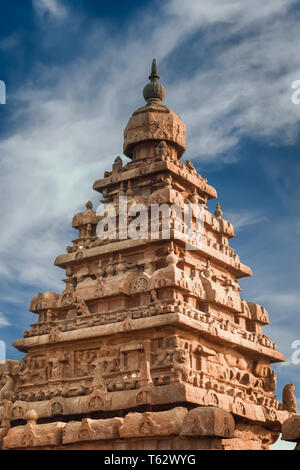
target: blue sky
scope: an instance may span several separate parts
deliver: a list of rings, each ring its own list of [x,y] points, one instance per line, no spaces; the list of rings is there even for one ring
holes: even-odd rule
[[[187,150],[183,158],[191,159],[199,171],[217,189],[224,216],[235,225],[237,237],[231,242],[243,261],[252,268],[254,276],[241,281],[243,298],[265,305],[272,323],[265,330],[287,359],[287,363],[276,367],[278,374],[278,399],[284,383],[296,383],[297,398],[300,398],[300,365],[291,365],[292,341],[300,339],[299,294],[300,262],[300,169],[299,152],[300,106],[291,103],[292,81],[300,79],[300,56],[299,3],[295,0],[253,0],[249,2],[238,0],[101,1],[90,0],[0,0],[0,77],[7,85],[7,105],[0,105],[0,173],[2,193],[0,204],[2,226],[0,252],[0,338],[6,342],[8,358],[22,357],[10,344],[36,319],[28,310],[30,300],[38,291],[62,290],[64,273],[52,265],[56,255],[63,252],[75,234],[71,227],[72,217],[90,198],[96,205],[100,198],[92,190],[93,181],[102,177],[104,170],[109,169],[115,156],[122,153],[123,130],[132,112],[143,103],[142,90],[147,81],[152,57],[157,58],[161,80],[167,91],[165,103],[181,116],[187,127]],[[209,207],[215,209],[215,200]]]

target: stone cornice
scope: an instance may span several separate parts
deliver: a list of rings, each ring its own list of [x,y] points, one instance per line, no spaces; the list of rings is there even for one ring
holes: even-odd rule
[[[283,362],[285,359],[283,355],[272,348],[261,345],[256,342],[243,338],[240,335],[218,328],[212,331],[211,324],[192,319],[185,315],[180,313],[171,313],[169,314],[157,315],[153,317],[148,317],[140,319],[132,319],[130,322],[130,329],[124,326],[124,322],[95,326],[63,332],[57,332],[55,344],[61,344],[69,342],[73,343],[88,339],[92,342],[93,338],[113,335],[130,331],[140,330],[165,326],[177,325],[183,327],[187,327],[198,331],[217,342],[225,342],[253,354],[255,356],[265,356],[272,362]],[[48,337],[52,333],[48,334],[24,338],[15,341],[14,346],[19,350],[25,352],[32,348],[45,346],[51,342]]]

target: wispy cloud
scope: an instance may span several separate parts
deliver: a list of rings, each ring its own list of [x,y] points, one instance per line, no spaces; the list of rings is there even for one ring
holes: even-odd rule
[[[60,0],[32,0],[33,7],[39,15],[49,14],[54,17],[57,18],[61,19],[66,17],[67,13],[67,11],[65,7],[61,2]]]
[[[11,132],[0,140],[0,170],[2,195],[0,206],[2,228],[0,250],[1,299],[17,311],[16,298],[23,302],[29,291],[61,290],[63,286],[60,280],[64,273],[53,265],[53,260],[76,236],[71,227],[72,216],[90,198],[97,207],[100,198],[90,189],[94,180],[102,177],[104,170],[109,170],[115,156],[121,153],[123,131],[131,112],[143,104],[142,89],[146,83],[152,57],[157,57],[162,82],[167,91],[165,103],[181,116],[187,127],[187,157],[200,163],[231,162],[238,160],[238,149],[244,138],[261,139],[271,145],[278,143],[288,144],[297,140],[300,120],[300,107],[291,103],[291,82],[300,78],[300,56],[295,52],[300,43],[299,14],[291,9],[297,0],[252,0],[248,2],[237,0],[168,0],[156,3],[157,11],[154,17],[145,8],[123,28],[113,32],[102,20],[89,17],[86,11],[82,14],[60,0],[33,0],[37,29],[35,40],[40,59],[31,65],[31,77],[10,96],[17,108],[9,125]],[[289,263],[288,255],[296,259],[291,233],[281,213],[278,217],[277,235],[283,241],[281,251],[274,252],[266,235],[269,222],[276,228],[269,213],[259,205],[260,209],[224,212],[224,217],[233,223],[237,232],[241,231],[259,224],[261,243],[247,239],[239,256],[248,259],[254,269],[253,280],[247,279],[246,298],[266,306],[272,321],[271,327],[265,328],[289,361],[292,353],[291,344],[297,337],[299,296],[294,286],[299,270],[297,262]],[[287,205],[298,207],[300,166],[295,166],[288,176],[288,161],[281,164],[267,163],[265,171],[281,197],[287,197]],[[55,54],[59,52],[63,40],[72,43],[72,34],[80,38],[80,48],[70,47],[68,60],[51,65],[44,61],[44,48]],[[12,54],[16,44],[22,41],[22,31],[2,41],[0,48]],[[281,379],[291,383],[291,372],[296,366],[280,367]],[[18,310],[18,322],[28,325],[28,314],[23,308]],[[0,313],[0,326],[8,326],[8,320]]]
[[[262,6],[260,0],[254,0],[250,3],[233,0],[221,2],[214,0],[200,2],[171,0],[158,5],[159,13],[153,18],[146,14],[137,21],[135,17],[127,28],[115,35],[99,20],[91,19],[90,27],[83,30],[78,11],[65,17],[66,7],[62,2],[51,0],[35,0],[33,4],[37,12],[72,21],[81,36],[82,48],[68,64],[53,66],[37,64],[32,73],[39,76],[39,82],[23,84],[22,89],[14,94],[19,106],[14,121],[19,123],[15,132],[0,141],[2,191],[7,197],[0,202],[3,224],[6,228],[2,235],[0,250],[2,261],[0,277],[57,289],[60,276],[58,268],[50,267],[56,254],[63,251],[73,235],[69,229],[74,212],[82,208],[85,201],[92,198],[91,183],[111,167],[114,156],[121,152],[123,130],[131,112],[143,103],[141,92],[146,81],[151,60],[157,54],[163,82],[167,87],[166,103],[182,116],[187,126],[188,158],[209,162],[228,158],[228,153],[245,136],[275,137],[279,134],[289,141],[296,134],[300,118],[299,109],[290,102],[290,84],[300,71],[300,56],[289,53],[291,45],[300,43],[300,33],[297,19],[288,11],[295,1],[268,0]],[[227,215],[238,230],[264,220],[263,214],[249,213]],[[172,59],[183,51],[193,51],[193,73],[184,73],[185,65],[180,58],[182,69],[172,66]],[[46,33],[56,37],[55,21]],[[40,28],[41,44],[45,32]],[[206,58],[203,66],[202,57]]]
[[[226,212],[225,216],[227,220],[231,222],[234,226],[236,232],[240,231],[246,227],[264,222],[268,220],[267,217],[260,213],[256,211],[243,211],[239,212]]]
[[[20,35],[17,33],[12,33],[12,34],[6,37],[2,40],[0,42],[0,50],[5,51],[9,51],[14,48],[18,46],[20,41]]]
[[[292,308],[299,308],[300,304],[300,293],[298,292],[286,293],[270,292],[264,292],[257,296],[256,298],[258,302],[266,302],[274,307],[291,309]]]
[[[10,324],[8,320],[7,320],[2,312],[0,312],[0,329],[1,327],[10,326]]]

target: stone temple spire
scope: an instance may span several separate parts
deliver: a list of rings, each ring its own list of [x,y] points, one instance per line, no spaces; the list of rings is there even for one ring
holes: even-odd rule
[[[213,215],[206,205],[206,201],[217,198],[217,192],[196,170],[190,161],[179,161],[185,150],[185,126],[179,116],[163,103],[164,89],[159,83],[155,60],[149,82],[144,92],[147,103],[133,112],[124,131],[124,154],[131,160],[124,163],[119,155],[112,163],[112,168],[92,186],[103,197],[104,210],[111,221],[94,210],[89,200],[85,210],[73,216],[72,225],[78,235],[54,263],[65,271],[63,292],[40,292],[31,300],[30,311],[37,315],[37,320],[13,345],[26,355],[19,361],[9,360],[0,364],[0,449],[24,449],[128,450],[213,450],[265,450],[278,438],[281,430],[286,439],[297,440],[300,428],[294,385],[284,386],[281,403],[276,398],[276,375],[271,365],[285,359],[261,328],[269,323],[267,310],[262,306],[240,297],[239,279],[252,274],[251,269],[242,263],[239,256],[229,244],[235,233],[232,224],[224,219],[220,204]],[[140,225],[139,205],[151,226],[137,235],[129,229]],[[185,230],[185,208],[192,212],[192,230]],[[187,206],[190,200],[193,205],[202,204],[204,209],[197,212]],[[170,221],[170,234],[166,236],[163,219]],[[159,220],[152,217],[153,204],[159,209]],[[128,203],[124,210],[120,196],[126,196]],[[174,203],[181,212],[174,211]]]
[[[160,103],[164,98],[166,93],[165,90],[164,86],[158,82],[159,78],[160,78],[157,71],[157,65],[155,57],[152,62],[151,74],[149,77],[150,83],[149,83],[144,87],[143,92],[144,99],[146,100],[148,104],[155,103]]]

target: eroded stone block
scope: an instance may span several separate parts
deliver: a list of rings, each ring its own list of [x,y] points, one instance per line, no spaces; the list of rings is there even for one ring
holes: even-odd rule
[[[158,436],[179,434],[183,423],[184,418],[188,412],[186,408],[181,407],[177,407],[169,411],[161,412],[129,413],[124,419],[124,423],[120,428],[120,438],[146,436]]]
[[[64,428],[62,441],[64,445],[65,444],[81,441],[102,440],[118,439],[120,437],[119,433],[119,429],[123,422],[123,418],[116,418],[111,419],[95,420],[87,418],[82,420],[81,422],[77,422],[73,421],[68,423]]]
[[[300,416],[298,415],[290,418],[285,421],[282,425],[282,438],[283,440],[292,441],[300,441]]]
[[[208,406],[210,407],[201,407],[191,410],[185,417],[182,428],[181,433],[182,436],[201,436],[206,437],[210,436],[223,437],[233,437],[235,424],[231,414],[219,408]]]

